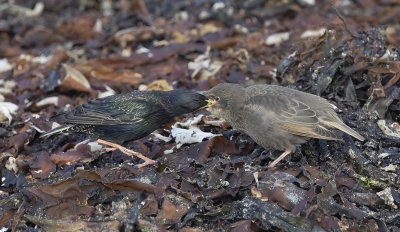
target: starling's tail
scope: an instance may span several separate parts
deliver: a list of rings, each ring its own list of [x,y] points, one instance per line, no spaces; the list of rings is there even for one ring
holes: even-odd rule
[[[47,132],[43,133],[40,137],[41,138],[53,135],[53,134],[60,133],[66,131],[67,131],[72,127],[74,126],[72,125],[62,125],[60,126],[55,128]]]

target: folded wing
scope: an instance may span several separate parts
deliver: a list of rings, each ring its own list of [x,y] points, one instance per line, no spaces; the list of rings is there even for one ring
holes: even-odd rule
[[[121,95],[117,97],[96,99],[79,106],[68,113],[57,115],[51,118],[51,121],[63,122],[70,124],[100,125],[107,125],[130,124],[140,122],[145,117],[159,113],[164,110],[161,105],[153,104],[148,104],[148,102],[139,95],[134,95],[131,93],[129,94]]]

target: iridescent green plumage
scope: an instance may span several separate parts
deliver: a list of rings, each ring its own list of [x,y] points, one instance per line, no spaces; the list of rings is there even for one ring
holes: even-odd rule
[[[92,100],[75,108],[70,112],[58,115],[52,118],[51,121],[63,122],[63,125],[48,132],[41,136],[47,136],[61,131],[68,132],[72,131],[77,132],[87,133],[99,138],[120,144],[126,141],[138,139],[146,136],[166,123],[170,121],[176,116],[194,111],[206,105],[207,105],[206,97],[198,93],[187,90],[174,90],[169,92],[161,91],[135,91]]]

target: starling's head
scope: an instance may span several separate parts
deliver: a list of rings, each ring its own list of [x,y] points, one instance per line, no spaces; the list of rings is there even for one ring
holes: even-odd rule
[[[243,104],[245,95],[244,97],[245,92],[243,87],[237,84],[221,83],[204,93],[208,99],[209,104],[207,110],[211,112],[215,116],[223,118],[227,120],[229,119],[230,112],[232,112],[240,108],[241,104]]]
[[[180,90],[176,90],[170,91],[173,107],[173,112],[174,116],[186,113],[189,113],[204,107],[208,105],[207,99],[205,96],[199,93],[193,91],[178,89]]]

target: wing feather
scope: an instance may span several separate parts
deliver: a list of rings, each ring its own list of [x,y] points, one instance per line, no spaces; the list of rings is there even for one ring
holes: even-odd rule
[[[265,114],[265,120],[269,120],[271,121],[283,130],[285,130],[292,134],[307,137],[317,138],[331,140],[341,140],[338,136],[323,125],[318,118],[316,112],[309,106],[305,103],[288,95],[272,93],[270,94],[264,92],[262,95],[254,95],[249,98],[250,107],[257,111]]]
[[[92,100],[82,105],[78,106],[74,109],[71,112],[54,116],[50,121],[55,121],[73,124],[98,125],[106,125],[129,124],[136,123],[151,115],[164,112],[165,110],[163,106],[159,104],[149,104],[143,96],[134,93],[125,94]]]

